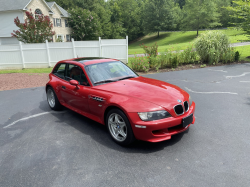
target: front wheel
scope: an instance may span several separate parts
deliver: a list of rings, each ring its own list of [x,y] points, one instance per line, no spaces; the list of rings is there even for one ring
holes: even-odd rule
[[[121,110],[117,109],[113,109],[109,111],[106,118],[106,124],[109,132],[114,141],[119,144],[125,146],[131,144],[135,139],[131,126],[128,119],[124,113]]]

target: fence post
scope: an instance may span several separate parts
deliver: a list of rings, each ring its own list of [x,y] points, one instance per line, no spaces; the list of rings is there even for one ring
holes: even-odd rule
[[[24,55],[23,56],[22,44],[20,40],[19,43],[20,50],[21,56],[21,58],[23,66],[23,70],[25,68]]]
[[[49,50],[48,40],[46,40],[46,47],[48,60],[49,67],[51,67],[50,53]]]
[[[101,41],[101,37],[99,37],[99,57],[102,57],[102,52]]]
[[[75,47],[74,39],[72,37],[71,42],[72,40],[72,45],[74,58],[77,58]]]
[[[127,60],[127,65],[128,63],[128,36],[126,36],[126,46],[127,44],[126,48],[126,52],[127,52],[126,56]]]

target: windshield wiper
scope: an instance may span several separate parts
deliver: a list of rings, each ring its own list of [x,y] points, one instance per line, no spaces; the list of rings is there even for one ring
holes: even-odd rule
[[[108,79],[106,80],[94,82],[94,84],[98,84],[112,82],[116,82],[117,80]]]
[[[132,78],[135,78],[135,76],[127,76],[122,78],[118,79],[121,80]]]

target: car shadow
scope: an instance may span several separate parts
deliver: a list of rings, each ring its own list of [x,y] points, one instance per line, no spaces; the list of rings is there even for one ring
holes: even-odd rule
[[[68,125],[72,127],[78,131],[89,136],[95,141],[100,144],[111,149],[113,149],[121,152],[132,153],[150,153],[159,151],[169,146],[172,146],[177,143],[181,140],[185,133],[188,133],[189,129],[186,131],[182,133],[175,135],[169,140],[161,142],[156,143],[152,143],[138,140],[131,144],[131,145],[124,147],[119,145],[115,143],[109,134],[105,126],[92,120],[77,113],[64,107],[63,111],[66,112],[62,115],[63,114],[52,113],[50,114],[57,118],[58,119],[54,122],[64,125]],[[40,103],[39,108],[48,111],[48,105],[46,100],[41,102]]]

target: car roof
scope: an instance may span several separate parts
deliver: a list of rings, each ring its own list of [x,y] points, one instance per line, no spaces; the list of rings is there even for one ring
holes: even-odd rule
[[[93,64],[107,62],[116,61],[120,61],[116,59],[107,58],[99,57],[80,57],[82,58],[77,58],[66,60],[62,60],[65,62],[76,62],[80,63],[84,65],[88,65]]]

